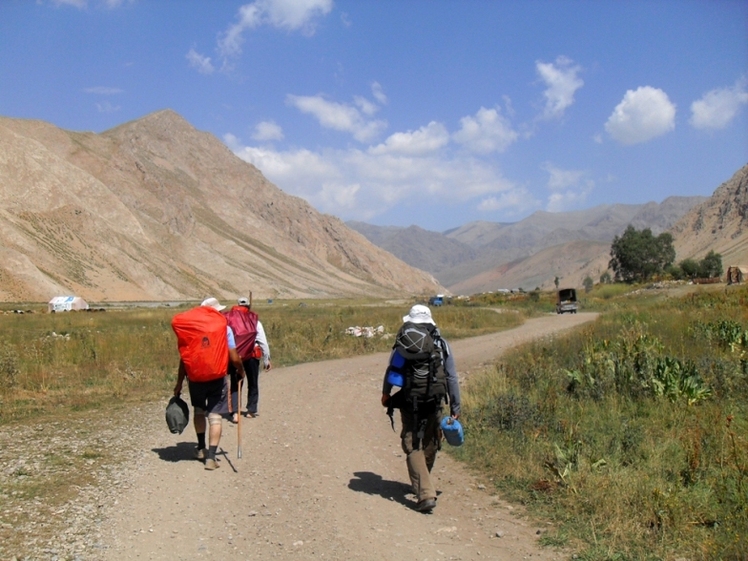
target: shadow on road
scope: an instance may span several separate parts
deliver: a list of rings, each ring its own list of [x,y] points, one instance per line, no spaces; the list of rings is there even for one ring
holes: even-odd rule
[[[196,461],[195,454],[196,448],[194,442],[181,442],[173,446],[162,448],[152,448],[151,451],[157,454],[161,460],[174,463],[182,461]],[[224,459],[232,470],[236,473],[237,469],[231,461],[226,452],[222,448],[217,451],[216,456]]]
[[[413,507],[413,501],[408,500],[405,495],[411,492],[410,486],[398,481],[384,480],[381,476],[371,472],[354,472],[354,478],[349,481],[348,488],[354,491],[366,493],[370,495],[378,495],[386,499],[394,501],[409,507]]]
[[[195,461],[195,450],[196,450],[194,442],[180,442],[175,445],[163,448],[153,448],[152,451],[156,453],[161,460],[169,462],[189,461]]]

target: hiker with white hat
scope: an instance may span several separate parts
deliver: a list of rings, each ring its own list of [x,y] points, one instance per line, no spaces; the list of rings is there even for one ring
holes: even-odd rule
[[[427,306],[418,304],[413,306],[403,320],[403,324],[397,334],[383,384],[381,404],[387,408],[391,421],[394,408],[400,409],[402,426],[401,435],[401,446],[406,455],[406,462],[413,492],[416,496],[415,510],[429,514],[436,505],[436,491],[430,476],[441,442],[442,405],[448,402],[451,417],[456,420],[460,415],[460,394],[455,363],[449,344],[442,338]],[[402,387],[396,394],[390,395],[395,386]]]
[[[242,297],[237,300],[238,305],[233,307],[226,315],[230,326],[234,329],[237,345],[237,349],[242,360],[246,375],[247,393],[247,402],[246,416],[253,418],[258,416],[260,359],[263,359],[265,372],[272,368],[270,357],[270,351],[265,330],[256,312],[252,310],[251,298]],[[234,377],[234,370],[230,367],[232,402],[238,404],[239,383]],[[232,419],[235,424],[239,421],[238,416],[241,412],[237,407]]]

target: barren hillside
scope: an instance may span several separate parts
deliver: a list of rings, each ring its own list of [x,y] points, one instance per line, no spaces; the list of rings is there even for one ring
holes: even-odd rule
[[[679,260],[687,257],[702,258],[710,249],[721,254],[725,269],[731,265],[748,266],[748,164],[735,173],[731,179],[718,187],[711,198],[693,209],[674,226],[671,231],[674,237],[674,243]]]
[[[257,168],[237,158],[218,138],[195,129],[174,112],[166,109],[100,134],[65,131],[39,121],[0,118],[0,300],[45,300],[54,295],[74,293],[95,301],[201,298],[208,294],[229,298],[252,290],[261,297],[313,297],[370,294],[376,295],[429,293],[441,288],[431,275],[411,267],[367,241],[336,218],[318,212],[301,199],[288,195],[266,180]]]

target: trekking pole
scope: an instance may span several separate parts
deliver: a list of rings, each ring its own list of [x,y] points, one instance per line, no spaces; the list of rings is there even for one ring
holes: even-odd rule
[[[244,379],[240,378],[238,386],[237,411],[238,414],[237,419],[237,458],[242,458],[241,435],[241,420],[242,416],[241,411],[241,399]]]

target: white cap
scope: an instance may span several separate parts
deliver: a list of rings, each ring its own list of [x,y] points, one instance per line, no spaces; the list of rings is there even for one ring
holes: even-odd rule
[[[227,307],[222,305],[221,305],[217,299],[213,297],[209,297],[204,300],[201,304],[201,306],[211,307],[218,311],[221,311]]]
[[[238,305],[246,306],[250,306],[249,299],[245,297],[242,297],[238,299]]]
[[[432,318],[430,309],[424,305],[417,304],[411,308],[409,314],[403,317],[403,322],[409,322],[418,324],[422,324],[426,323],[436,325]]]

